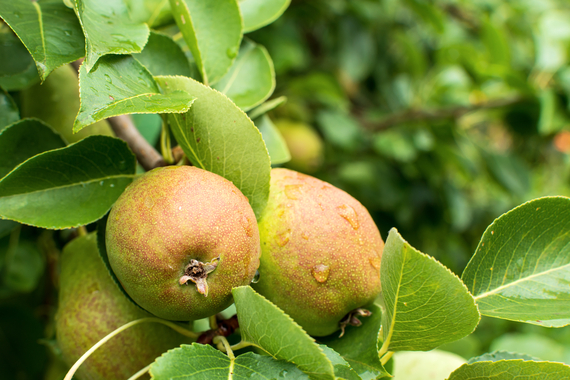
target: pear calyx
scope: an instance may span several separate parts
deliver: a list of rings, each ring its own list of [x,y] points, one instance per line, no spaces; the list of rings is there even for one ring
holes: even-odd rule
[[[208,274],[212,272],[216,269],[220,259],[219,255],[216,259],[215,257],[211,262],[203,263],[195,259],[191,259],[189,264],[185,267],[184,274],[179,281],[180,285],[186,284],[190,281],[194,282],[199,293],[204,295],[206,298],[208,295],[208,289],[207,278]]]

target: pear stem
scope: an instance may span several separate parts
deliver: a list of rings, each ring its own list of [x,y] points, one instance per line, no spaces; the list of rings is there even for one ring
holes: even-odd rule
[[[231,347],[226,337],[222,336],[216,336],[213,341],[217,346],[219,350],[223,352],[225,351],[230,359],[231,361],[235,360],[235,356],[234,355]]]
[[[254,345],[252,343],[246,342],[242,340],[238,343],[232,346],[231,345],[231,349],[235,351],[241,349]]]
[[[129,378],[128,380],[135,380],[139,378],[145,374],[149,371],[150,367],[153,363],[150,364],[140,370]]]
[[[390,360],[394,353],[393,351],[388,351],[380,360],[382,365],[384,366]]]
[[[132,321],[118,328],[103,338],[80,357],[70,369],[63,380],[71,380],[73,376],[81,364],[96,350],[112,338],[127,329],[138,324],[148,322],[153,322],[163,324],[169,327],[183,335],[193,339],[197,339],[199,335],[191,331],[185,329],[171,322],[157,318],[144,318]]]
[[[217,322],[216,315],[214,315],[209,317],[209,323],[210,329],[215,330],[219,329],[218,328],[218,324]]]

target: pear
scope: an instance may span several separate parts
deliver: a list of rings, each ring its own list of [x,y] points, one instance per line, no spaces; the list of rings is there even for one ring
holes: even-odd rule
[[[119,327],[131,321],[152,316],[144,311],[127,299],[113,280],[99,255],[95,233],[73,239],[64,249],[61,258],[59,305],[56,317],[56,337],[64,359],[70,366],[98,341]],[[166,326],[153,323],[144,323],[127,329],[107,342],[90,356],[79,368],[76,377],[82,380],[125,380],[152,362],[165,351],[178,346],[188,340]]]
[[[279,119],[275,123],[286,143],[291,155],[291,160],[285,165],[290,168],[306,173],[313,173],[320,168],[324,160],[323,151],[323,143],[321,138],[315,130],[309,125],[301,122],[297,122],[283,119]]]
[[[53,71],[48,77],[43,84],[37,84],[27,89],[21,91],[20,98],[21,105],[20,109],[22,118],[27,117],[35,117],[41,119],[61,134],[68,143],[73,143],[91,135],[101,135],[114,136],[113,132],[106,121],[101,121],[89,126],[74,134],[72,131],[74,121],[80,106],[78,77],[74,69],[69,65],[64,65]]]
[[[352,324],[354,320],[350,313],[373,301],[380,292],[380,264],[384,243],[374,222],[365,207],[347,193],[327,183],[310,176],[286,169],[272,169],[269,202],[258,223],[260,234],[262,250],[259,281],[251,286],[288,314],[309,334],[315,336],[326,336],[341,328],[341,320],[345,319]],[[361,316],[366,313],[358,310]]]
[[[251,283],[259,265],[260,243],[255,215],[247,199],[233,183],[218,175],[199,168],[187,166],[170,166],[152,170],[128,186],[112,208],[108,219],[106,233],[106,246],[111,267],[127,293],[144,309],[159,317],[171,320],[184,321],[201,319],[222,311],[232,303],[231,288]]]

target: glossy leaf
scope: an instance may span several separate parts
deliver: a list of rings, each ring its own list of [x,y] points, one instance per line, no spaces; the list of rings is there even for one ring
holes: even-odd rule
[[[493,222],[486,230],[473,256],[465,269],[462,278],[474,296],[483,315],[552,327],[560,327],[570,324],[570,290],[568,286],[570,276],[570,198],[562,197],[545,197],[528,202],[504,214]]]
[[[66,144],[62,137],[41,121],[36,119],[23,119],[0,132],[0,179],[6,175],[17,166],[28,159],[40,153],[55,149],[64,148]]]
[[[382,312],[379,306],[372,304],[364,308],[372,312],[371,317],[360,317],[362,325],[357,327],[353,326],[347,326],[344,336],[339,337],[337,333],[324,338],[319,338],[319,342],[323,343],[330,347],[340,354],[363,380],[371,380],[387,376],[388,374],[380,362],[378,354],[378,337],[382,319]]]
[[[75,7],[85,36],[86,46],[86,55],[84,65],[87,72],[91,71],[98,59],[104,55],[111,54],[128,54],[141,52],[147,41],[149,34],[149,28],[146,24],[141,22],[135,23],[131,21],[126,4],[122,1],[110,0],[75,0]]]
[[[151,27],[162,25],[172,20],[171,8],[168,0],[124,0],[129,12],[131,20],[136,23],[143,22],[147,24]]]
[[[267,101],[248,112],[248,116],[253,120],[282,105],[288,100],[285,96],[280,96],[280,97],[273,99]]]
[[[184,112],[188,110],[195,98],[182,91],[174,91],[166,95],[160,93],[157,85],[152,76],[145,67],[131,56],[106,56],[100,60],[95,70],[88,74],[84,64],[80,70],[80,90],[81,106],[73,127],[74,133],[85,127],[98,121],[113,116],[134,113],[159,113]]]
[[[390,232],[382,255],[381,272],[382,293],[385,312],[384,316],[381,354],[391,351],[426,351],[437,347],[441,344],[457,340],[473,332],[479,321],[480,316],[473,298],[459,278],[435,259],[414,249],[401,237],[394,227]]]
[[[264,47],[254,43],[249,40],[245,40],[241,47],[237,58],[232,66],[226,74],[213,87],[228,96],[237,106],[246,111],[260,104],[264,101],[272,94],[275,87],[275,74],[271,58]]]
[[[269,195],[270,168],[270,159],[261,135],[247,115],[224,95],[191,79],[183,77],[155,77],[165,96],[178,92],[186,93],[197,98],[189,111],[183,114],[170,114],[169,119],[172,132],[188,158],[193,165],[218,174],[233,182],[248,199],[258,219],[265,206]]]
[[[72,9],[67,8],[61,0],[45,0],[40,2],[24,0],[11,0],[3,3],[0,9],[0,15],[9,26],[14,30],[34,59],[42,81],[56,68],[64,64],[77,60],[85,55],[85,42],[81,27]]]
[[[1,132],[4,128],[20,119],[19,111],[14,101],[10,95],[4,90],[0,87],[0,130]]]
[[[9,27],[0,27],[0,57],[10,57],[10,59],[0,59],[0,87],[8,91],[15,91],[20,90],[40,81],[37,68],[33,59],[27,49]]]
[[[320,347],[333,365],[336,378],[339,378],[347,380],[361,380],[361,377],[352,369],[347,361],[343,359],[341,355],[333,350],[327,346],[321,345]]]
[[[493,362],[503,360],[518,359],[536,361],[541,361],[537,359],[527,355],[516,353],[509,352],[505,351],[493,351],[495,352],[488,353],[469,359],[468,364],[472,364],[476,362],[487,361],[491,361]]]
[[[395,380],[441,380],[445,379],[456,369],[466,362],[462,357],[448,352],[437,350],[433,350],[428,352],[398,352],[393,355],[394,365],[393,375]]]
[[[58,229],[75,227],[96,221],[104,215],[134,177],[136,159],[125,143],[119,139],[103,136],[91,136],[67,147],[42,153],[27,160],[0,181],[0,217],[43,228]]]
[[[233,288],[232,292],[236,306],[242,340],[250,343],[260,348],[276,359],[292,362],[312,379],[335,379],[333,366],[324,353],[311,337],[304,332],[300,326],[281,310],[269,301],[248,286]]]
[[[152,31],[150,34],[148,42],[141,53],[133,54],[133,57],[146,67],[151,74],[155,76],[160,75],[175,75],[192,76],[192,71],[188,59],[180,47],[169,36]]]
[[[561,363],[528,361],[518,360],[501,360],[492,362],[487,361],[483,362],[477,362],[470,364],[464,364],[452,373],[448,380],[481,380],[485,379],[498,380],[519,380],[526,379],[557,380],[570,378],[570,367]]]
[[[234,359],[209,345],[193,343],[192,345],[185,345],[169,351],[157,359],[152,365],[150,371],[153,379],[164,380],[176,378],[181,380],[188,379],[196,380],[200,379],[207,380],[250,379],[307,379],[309,378],[293,365],[287,362],[279,361],[267,356],[261,356],[251,352],[239,356]]]
[[[244,33],[247,33],[256,30],[273,22],[282,15],[289,5],[291,0],[239,0],[239,5],[243,19],[244,27]]]
[[[271,160],[271,164],[274,165],[282,164],[287,162],[292,158],[284,138],[268,116],[265,114],[253,121],[261,133],[269,154]]]
[[[210,86],[214,84],[224,76],[231,66],[238,52],[242,35],[242,21],[239,8],[236,0],[218,0],[214,2],[195,0],[169,0],[175,20],[195,60],[202,77],[203,83]]]

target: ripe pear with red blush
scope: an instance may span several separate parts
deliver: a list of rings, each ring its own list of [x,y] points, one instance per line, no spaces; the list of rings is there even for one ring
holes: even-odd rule
[[[311,335],[318,336],[328,335],[349,324],[359,324],[358,316],[368,315],[361,308],[372,302],[380,294],[380,265],[384,243],[376,226],[366,208],[346,192],[316,178],[287,169],[272,169],[269,201],[258,224],[261,238],[262,251],[259,282],[251,286],[287,313]]]
[[[127,293],[144,309],[161,318],[179,321],[195,320],[213,315],[228,307],[232,303],[231,288],[249,284],[253,278],[259,265],[260,243],[255,215],[247,199],[233,183],[218,175],[199,168],[187,166],[170,166],[152,170],[131,184],[119,198],[109,214],[106,231],[106,246],[110,264],[116,276]]]

